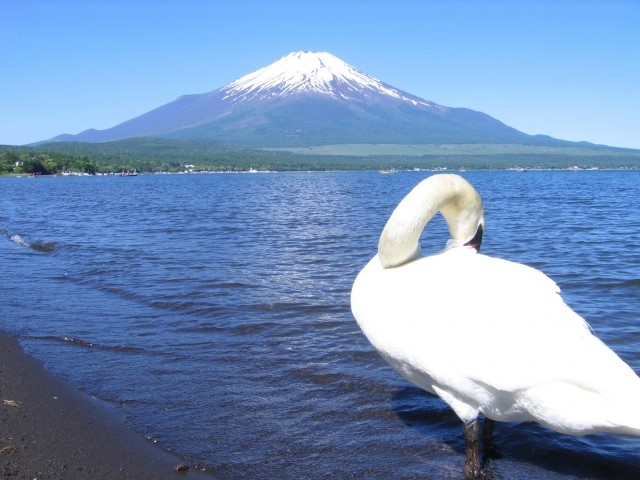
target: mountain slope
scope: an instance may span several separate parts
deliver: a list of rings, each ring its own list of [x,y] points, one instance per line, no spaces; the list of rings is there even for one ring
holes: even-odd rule
[[[445,107],[394,88],[358,70],[328,53],[294,52],[217,90],[202,94],[183,96],[154,110],[105,130],[88,130],[76,135],[57,136],[54,141],[103,142],[143,136],[155,136],[193,140],[204,140],[251,147],[286,147],[351,143],[395,143],[399,144],[466,143],[570,144],[559,140],[524,134],[483,113],[467,109]]]

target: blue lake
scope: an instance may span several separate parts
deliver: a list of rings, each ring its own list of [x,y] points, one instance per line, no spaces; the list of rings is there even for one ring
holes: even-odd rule
[[[223,479],[395,479],[460,478],[465,455],[460,421],[443,402],[409,385],[377,356],[352,318],[348,296],[355,276],[376,251],[379,233],[396,204],[428,172],[404,172],[393,174],[342,172],[336,173],[223,174],[116,177],[0,178],[0,328],[18,336],[26,350],[76,387],[116,406],[139,434]],[[564,298],[636,372],[640,370],[640,171],[471,171],[462,173],[482,195],[487,223],[482,253],[525,263],[544,271],[561,286]],[[495,437],[502,456],[489,464],[490,479],[638,478],[640,471],[640,439],[602,435],[580,438],[561,435],[532,424],[498,424]],[[429,224],[422,238],[423,252],[434,252],[444,247],[447,237],[445,222],[439,217]]]

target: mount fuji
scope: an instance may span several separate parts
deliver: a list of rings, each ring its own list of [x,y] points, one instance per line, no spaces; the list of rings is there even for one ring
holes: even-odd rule
[[[464,108],[449,108],[404,92],[360,71],[329,53],[323,52],[293,52],[269,65],[208,93],[182,96],[171,102],[106,130],[89,129],[76,135],[61,135],[49,141],[105,142],[143,136],[208,141],[247,147],[288,147],[356,143],[416,144],[455,143],[570,144],[548,137],[527,135],[483,113]]]

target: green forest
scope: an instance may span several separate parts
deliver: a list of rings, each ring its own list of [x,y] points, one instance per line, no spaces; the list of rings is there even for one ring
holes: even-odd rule
[[[97,165],[86,156],[72,155],[49,151],[44,152],[21,148],[4,149],[0,153],[0,175],[19,174],[42,175],[51,175],[60,174],[64,171],[68,171],[80,173],[94,174],[98,172]]]
[[[250,170],[291,171],[421,169],[464,169],[549,168],[553,169],[574,168],[640,168],[640,151],[597,146],[587,147],[549,148],[518,145],[400,145],[394,146],[373,144],[315,147],[292,151],[250,149],[223,145],[211,142],[153,138],[135,138],[120,141],[101,143],[60,142],[31,146],[0,146],[0,175],[56,175],[66,173],[101,174],[115,174],[125,172],[154,173],[159,172],[208,171],[245,171]]]

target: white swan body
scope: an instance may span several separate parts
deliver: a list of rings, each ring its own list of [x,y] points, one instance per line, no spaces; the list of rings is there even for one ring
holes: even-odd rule
[[[365,335],[386,361],[412,383],[441,397],[466,424],[481,415],[497,421],[535,421],[559,432],[576,435],[604,432],[640,435],[640,379],[614,352],[594,336],[586,322],[565,304],[555,283],[540,271],[527,266],[479,254],[474,247],[464,246],[485,223],[480,198],[471,185],[456,175],[435,175],[420,183],[398,206],[390,218],[381,237],[378,252],[357,276],[351,294],[352,312]],[[437,211],[443,212],[453,238],[452,244],[440,254],[421,257],[417,244],[422,228]]]

